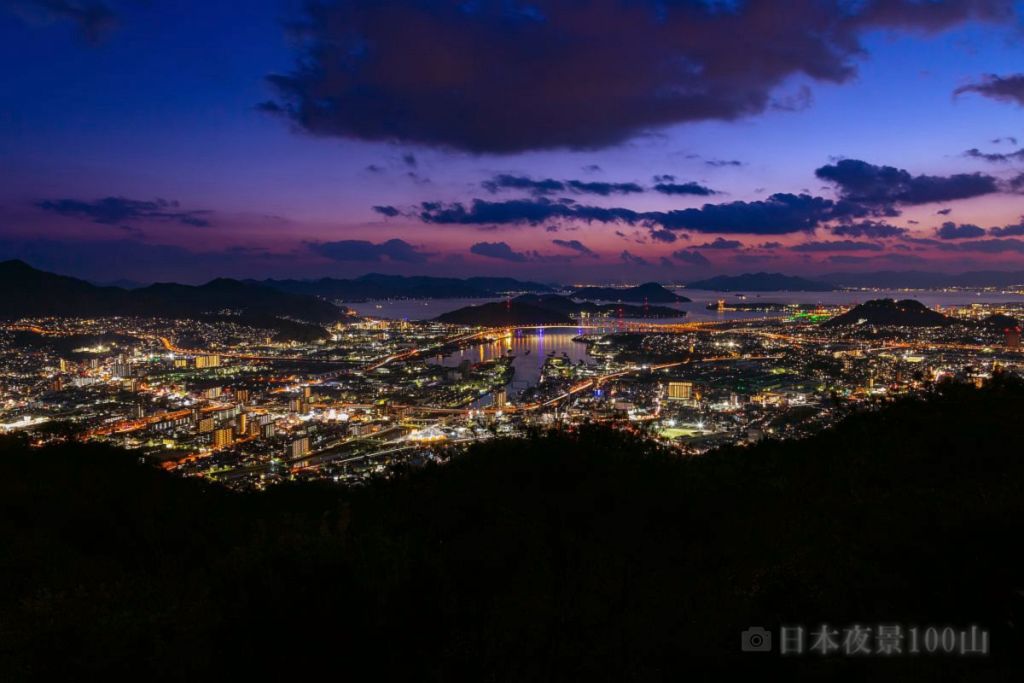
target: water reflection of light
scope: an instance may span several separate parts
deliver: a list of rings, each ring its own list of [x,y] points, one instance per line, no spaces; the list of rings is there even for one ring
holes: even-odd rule
[[[587,346],[583,343],[574,341],[576,328],[567,327],[550,330],[543,337],[538,330],[516,331],[498,339],[496,344],[494,339],[481,340],[478,350],[468,347],[447,356],[440,363],[446,366],[455,367],[464,359],[471,359],[474,363],[482,350],[484,360],[499,358],[510,352],[514,355],[513,364],[514,369],[513,384],[509,386],[510,395],[526,387],[537,383],[548,352],[560,356],[564,353],[574,364],[581,360],[588,362],[593,360],[587,353]]]

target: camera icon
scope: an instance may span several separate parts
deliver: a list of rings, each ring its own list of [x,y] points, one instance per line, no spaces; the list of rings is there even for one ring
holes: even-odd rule
[[[751,627],[741,633],[741,650],[744,652],[770,652],[772,649],[772,633],[761,627]]]

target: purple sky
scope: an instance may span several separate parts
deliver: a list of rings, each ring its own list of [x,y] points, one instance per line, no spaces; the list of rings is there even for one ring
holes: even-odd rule
[[[496,274],[557,281],[684,281],[715,274],[766,270],[808,275],[849,270],[921,270],[1024,269],[1024,127],[1024,65],[1020,3],[1001,0],[736,0],[594,0],[588,2],[493,0],[338,0],[332,1],[8,0],[0,5],[0,52],[6,66],[0,96],[0,258],[22,258],[38,266],[103,281],[120,279],[200,281],[214,277],[348,277],[370,272],[448,275]]]

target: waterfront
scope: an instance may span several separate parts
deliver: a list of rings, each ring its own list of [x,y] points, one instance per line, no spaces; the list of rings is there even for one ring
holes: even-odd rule
[[[692,299],[690,303],[670,304],[687,315],[678,319],[662,319],[663,323],[684,320],[723,320],[765,317],[765,312],[747,311],[724,311],[708,310],[707,305],[723,299],[728,303],[755,304],[759,302],[786,304],[817,304],[830,307],[856,305],[872,299],[915,299],[930,307],[962,306],[971,304],[1024,303],[1024,294],[1000,291],[976,290],[841,290],[826,292],[781,291],[777,292],[731,293],[689,289],[676,287],[672,291]],[[361,315],[379,318],[402,320],[429,320],[456,309],[501,300],[496,298],[484,299],[453,298],[449,299],[403,299],[356,302],[344,304]]]
[[[515,356],[512,364],[515,371],[508,390],[512,398],[524,389],[538,384],[544,362],[549,355],[566,357],[574,364],[581,362],[588,364],[595,361],[587,352],[587,344],[575,340],[578,335],[593,331],[574,327],[533,330],[519,330],[488,343],[465,348],[449,356],[435,358],[435,362],[446,366],[457,367],[464,361],[477,363],[511,354]],[[488,399],[479,405],[490,404]]]

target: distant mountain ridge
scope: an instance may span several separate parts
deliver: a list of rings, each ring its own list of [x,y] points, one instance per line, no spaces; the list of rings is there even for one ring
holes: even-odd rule
[[[611,301],[661,303],[680,303],[691,302],[689,298],[675,294],[658,283],[654,282],[649,282],[637,286],[625,288],[605,287],[582,287],[571,290],[571,297],[593,301]]]
[[[368,274],[354,279],[322,278],[314,280],[299,280],[295,279],[277,280],[270,279],[261,281],[250,280],[246,282],[291,293],[322,297],[333,300],[354,302],[375,299],[393,299],[398,298],[421,299],[448,298],[481,298],[501,296],[509,292],[553,292],[552,288],[543,284],[503,277],[473,277],[465,279],[423,276],[401,276],[378,274]]]
[[[19,260],[0,262],[0,317],[7,318],[46,316],[152,316],[173,318],[212,315],[228,310],[259,319],[285,318],[319,324],[333,323],[344,318],[346,311],[326,301],[224,278],[213,280],[201,286],[160,283],[132,290],[96,286],[85,281],[36,269]]]
[[[848,273],[840,272],[821,275],[819,279],[830,283],[853,287],[900,288],[916,288],[923,289],[949,287],[971,287],[1008,286],[1024,284],[1024,271],[971,271],[957,274],[923,271],[875,271],[860,273],[856,272]]]
[[[837,288],[831,284],[796,276],[788,276],[781,273],[747,273],[735,276],[718,276],[689,283],[686,288],[713,291],[731,292],[740,291],[763,292],[770,291],[810,291],[815,292],[832,291]]]

